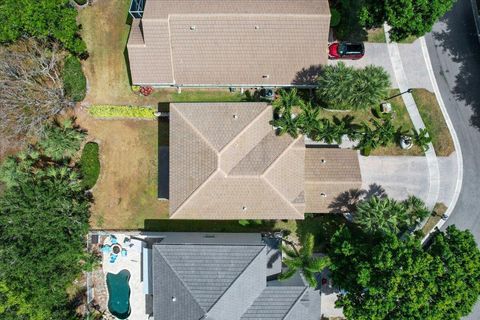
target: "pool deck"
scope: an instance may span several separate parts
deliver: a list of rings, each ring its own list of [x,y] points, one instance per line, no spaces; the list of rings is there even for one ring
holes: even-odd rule
[[[103,253],[102,260],[103,271],[105,274],[110,273],[116,274],[122,270],[127,269],[130,273],[130,277],[129,284],[131,292],[130,295],[130,303],[131,313],[128,319],[133,320],[144,320],[148,319],[148,315],[144,313],[146,309],[144,290],[144,285],[142,279],[142,242],[138,240],[132,239],[130,244],[124,244],[124,238],[128,236],[122,234],[114,234],[118,240],[118,242],[123,248],[127,249],[127,256],[123,256],[119,255],[114,263],[110,263],[110,253]],[[104,243],[110,243],[108,238]]]

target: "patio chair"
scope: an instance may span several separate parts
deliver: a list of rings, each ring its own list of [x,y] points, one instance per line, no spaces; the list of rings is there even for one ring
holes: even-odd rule
[[[111,246],[109,245],[103,245],[101,249],[102,253],[110,253],[111,251]]]
[[[117,238],[114,236],[112,236],[111,239],[111,243],[113,244],[117,244],[118,242]]]
[[[110,256],[110,260],[109,262],[113,264],[113,262],[114,264],[116,260],[118,255],[117,254],[113,254]]]
[[[121,254],[122,256],[126,257],[127,255],[127,250],[123,248],[122,247]]]

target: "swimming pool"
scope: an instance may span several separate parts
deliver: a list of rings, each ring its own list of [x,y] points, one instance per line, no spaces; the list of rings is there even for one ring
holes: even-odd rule
[[[129,301],[130,293],[129,281],[130,277],[130,272],[127,270],[121,270],[118,274],[108,273],[106,277],[106,281],[109,295],[108,308],[111,314],[120,319],[126,319],[130,314],[130,305]]]

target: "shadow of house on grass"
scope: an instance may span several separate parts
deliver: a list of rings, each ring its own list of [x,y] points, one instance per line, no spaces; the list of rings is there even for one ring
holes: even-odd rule
[[[236,232],[240,233],[257,232],[266,232],[281,231],[274,229],[275,224],[275,220],[264,220],[262,224],[259,225],[255,224],[250,224],[246,226],[243,226],[239,224],[238,220],[181,220],[159,219],[146,219],[144,222],[144,226],[143,231],[172,232]]]

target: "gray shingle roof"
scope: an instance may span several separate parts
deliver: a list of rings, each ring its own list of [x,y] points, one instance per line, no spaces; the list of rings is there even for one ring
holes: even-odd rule
[[[285,286],[279,287],[273,286],[275,287],[266,287],[261,294],[244,314],[241,318],[243,320],[251,319],[260,320],[283,320],[292,308],[302,296],[307,288],[305,287],[287,287]]]
[[[198,319],[208,312],[211,308],[260,253],[266,245],[166,245],[159,244],[154,246],[153,259],[153,269],[154,281],[153,285],[154,295],[154,309],[155,319],[183,320]],[[174,296],[176,301],[172,301]]]

